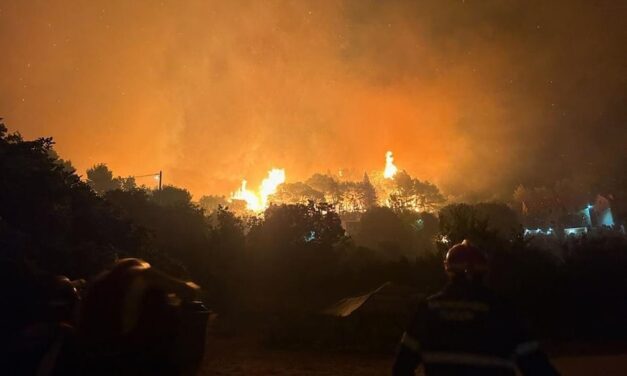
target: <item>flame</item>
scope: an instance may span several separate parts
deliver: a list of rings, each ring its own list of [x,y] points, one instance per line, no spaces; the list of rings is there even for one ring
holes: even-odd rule
[[[396,173],[397,173],[398,169],[394,164],[394,160],[393,155],[391,151],[387,151],[386,156],[386,164],[383,175],[385,179],[392,179]]]
[[[242,200],[246,202],[246,205],[249,210],[258,211],[262,210],[259,198],[257,196],[254,192],[247,189],[246,185],[248,185],[246,179],[242,180],[241,188],[232,194],[232,199],[237,200]]]
[[[259,212],[265,210],[268,206],[268,197],[276,192],[278,186],[285,182],[285,169],[273,169],[268,172],[268,177],[263,180],[259,188],[257,193],[248,189],[246,180],[242,180],[241,188],[232,194],[232,199],[245,201],[248,209],[255,212]]]

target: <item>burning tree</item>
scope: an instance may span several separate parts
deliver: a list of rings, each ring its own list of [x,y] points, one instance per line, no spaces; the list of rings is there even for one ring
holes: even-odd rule
[[[246,206],[249,211],[260,212],[266,209],[269,204],[269,196],[276,193],[278,186],[284,183],[286,178],[284,169],[280,169],[274,168],[268,172],[268,177],[262,181],[257,192],[251,190],[247,188],[247,181],[242,179],[242,184],[240,189],[233,193],[232,198],[234,200],[241,200],[246,202]]]
[[[309,202],[330,204],[341,214],[360,213],[377,206],[388,206],[396,211],[433,212],[438,210],[446,200],[435,185],[429,182],[412,178],[406,171],[400,171],[395,164],[392,152],[387,151],[385,161],[385,167],[383,171],[375,171],[372,175],[374,180],[365,172],[361,181],[348,180],[344,175],[337,177],[330,174],[314,174],[306,182],[285,183],[285,171],[281,169],[270,170],[257,192],[248,189],[246,180],[242,180],[242,187],[231,195],[230,203],[241,201],[246,203],[246,207],[249,212],[261,213],[270,203],[281,204],[303,204]]]
[[[323,202],[325,197],[323,193],[314,189],[305,183],[301,182],[297,182],[295,183],[286,183],[279,186],[276,193],[271,196],[270,200],[273,202],[285,204],[304,204],[310,201],[317,202]]]
[[[306,182],[307,185],[320,192],[323,194],[325,202],[335,204],[339,201],[340,197],[340,191],[339,182],[333,177],[331,175],[325,174],[316,173],[309,178]]]
[[[389,194],[387,205],[397,211],[403,211],[432,212],[436,211],[444,205],[446,199],[435,185],[427,181],[421,181],[411,177],[406,171],[401,171],[395,175],[394,180],[395,186]]]
[[[340,182],[340,199],[336,206],[339,213],[354,212],[361,212],[365,210],[364,200],[362,188],[360,183],[356,182]]]
[[[366,210],[377,206],[377,193],[375,188],[370,181],[368,174],[364,172],[364,177],[362,183],[363,196],[364,206]]]

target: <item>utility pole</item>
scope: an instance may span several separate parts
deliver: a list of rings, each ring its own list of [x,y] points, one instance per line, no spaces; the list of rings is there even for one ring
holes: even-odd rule
[[[162,189],[162,180],[163,174],[161,169],[158,173],[155,173],[143,175],[135,175],[131,177],[136,178],[152,177],[154,179],[158,179],[158,190],[161,191]]]

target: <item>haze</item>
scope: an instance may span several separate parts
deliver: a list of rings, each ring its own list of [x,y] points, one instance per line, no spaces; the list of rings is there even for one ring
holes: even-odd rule
[[[80,173],[98,162],[105,162],[118,175],[142,175],[163,169],[166,183],[187,187],[196,195],[233,192],[244,178],[256,185],[272,166],[286,168],[287,181],[303,180],[313,173],[349,168],[358,171],[382,170],[387,149],[394,151],[396,164],[414,176],[437,183],[445,193],[486,198],[509,195],[517,184],[546,184],[566,178],[605,182],[624,175],[626,130],[626,5],[620,1],[352,1],[114,1],[98,2],[50,1],[0,1],[0,113],[11,130],[19,130],[25,137],[54,136],[60,156],[71,161]]]

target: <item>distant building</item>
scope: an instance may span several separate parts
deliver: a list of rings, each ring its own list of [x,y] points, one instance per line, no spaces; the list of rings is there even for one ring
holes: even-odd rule
[[[597,215],[599,225],[601,226],[605,226],[612,227],[615,225],[612,213],[611,208],[608,207],[608,208],[604,210]]]
[[[545,230],[540,228],[534,229],[525,229],[524,234],[526,236],[554,236],[555,234],[555,230],[554,232],[553,228],[549,227],[549,228]]]
[[[595,202],[595,205],[589,204],[583,209],[572,216],[572,220],[563,230],[564,237],[579,237],[591,231],[595,231],[604,228],[616,228],[611,210],[609,200],[599,194]],[[525,237],[544,237],[557,235],[553,228],[549,227],[548,229],[539,228],[533,229],[526,228],[524,233]]]
[[[564,231],[564,235],[567,236],[580,236],[585,234],[589,231],[587,227],[573,227],[571,228],[565,228]]]

